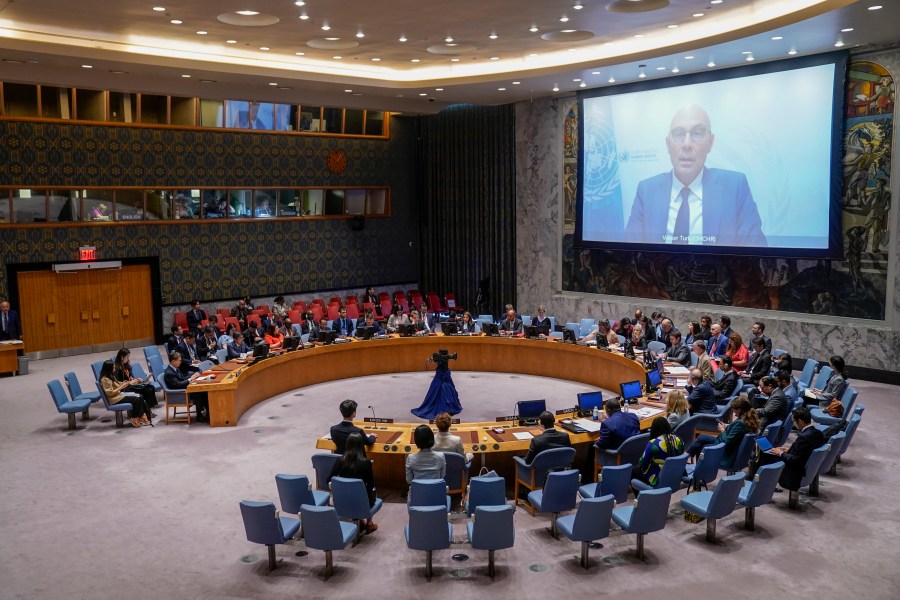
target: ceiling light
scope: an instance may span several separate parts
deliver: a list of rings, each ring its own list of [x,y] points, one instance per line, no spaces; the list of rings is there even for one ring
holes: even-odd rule
[[[569,20],[569,18],[565,16],[564,16],[559,19],[560,22],[568,22]]]
[[[419,63],[420,61],[420,59],[416,59],[418,58],[415,59],[411,59],[411,62],[415,63]]]
[[[574,10],[579,10],[583,9],[583,5],[579,3],[576,3],[573,7]]]
[[[558,85],[555,85],[552,90],[554,92],[559,92],[559,88]]]
[[[427,96],[427,93],[420,93],[419,96],[423,96],[421,97]]]
[[[328,31],[331,29],[329,25],[326,23],[321,26],[321,29],[324,31]]]
[[[695,57],[692,55],[688,55],[683,58],[686,60],[693,60]]]
[[[207,35],[208,32],[207,31],[199,30],[201,31],[196,31],[196,34],[199,35]]]
[[[461,60],[458,58],[451,58],[450,61],[453,62],[458,62]]]
[[[488,37],[490,38],[488,39],[494,40],[498,39],[499,36],[497,34],[492,32]]]
[[[778,41],[783,39],[783,36],[773,36],[771,39],[774,41]]]
[[[364,38],[365,36],[366,35],[362,32],[358,32],[356,35],[357,38]]]
[[[797,54],[797,50],[792,48],[788,52],[789,55],[793,55]]]
[[[883,7],[880,5],[874,5],[869,7],[868,6],[868,10],[872,11],[881,9]]]
[[[498,91],[506,91],[506,88],[505,87],[502,87],[498,88]]]
[[[435,88],[435,91],[444,91],[444,88]]]
[[[752,51],[742,51],[743,56],[744,55],[748,55],[752,54]]]
[[[184,78],[191,78],[191,75],[189,74],[182,74],[181,77]]]
[[[632,37],[637,38],[641,38],[645,36],[642,34],[636,34]]]
[[[165,12],[165,7],[157,6],[158,7],[153,7],[153,9],[151,10],[158,12]]]
[[[537,26],[533,26],[528,30],[533,33],[540,31],[539,30],[539,28]]]
[[[746,61],[751,62],[755,60],[755,59],[753,55],[749,55],[746,57]]]
[[[352,93],[353,90],[351,89],[345,89],[344,92],[347,93]]]
[[[244,16],[254,16],[259,14],[259,12],[258,11],[248,10],[239,10],[241,11],[236,11],[237,14]]]
[[[615,83],[615,79],[614,77],[610,77],[608,81],[610,83]]]
[[[711,0],[710,4],[714,4],[712,5],[719,4],[720,4],[724,1],[722,0]]]
[[[237,42],[237,40],[230,39],[225,41],[227,42],[225,43],[230,44],[236,44]]]
[[[451,43],[454,41],[453,37],[448,35],[445,39],[446,44],[447,43]]]
[[[401,35],[399,39],[397,40],[400,42],[406,42],[407,40],[408,39],[404,36],[406,35]]]
[[[531,53],[527,56],[531,57],[535,57],[538,56],[538,53]]]
[[[643,71],[639,74],[639,78],[644,79],[642,78],[646,78],[646,73],[643,72]]]
[[[183,21],[178,19],[173,19],[169,22],[172,24],[179,25],[183,23]]]
[[[301,0],[297,0],[297,1],[293,3],[297,6],[303,6],[305,5],[305,1]]]
[[[115,74],[119,75],[124,74],[128,74],[128,72],[119,70],[112,70],[108,71],[112,74]]]
[[[259,48],[262,51],[269,51],[270,49],[269,47],[263,46]]]
[[[671,24],[667,26],[668,29],[672,29],[680,27],[676,24]]]
[[[338,41],[341,39],[338,37],[326,37],[325,39],[329,41]]]
[[[450,47],[454,47],[458,46],[458,43],[447,43],[446,46]]]
[[[521,82],[517,81],[513,81],[512,84],[513,85],[520,85]]]
[[[374,62],[380,62],[381,60],[381,59],[377,57],[374,57],[370,59]]]
[[[495,57],[490,57],[490,60],[499,60],[499,57],[493,56]]]
[[[600,75],[600,71],[592,71],[591,75]]]
[[[663,66],[659,66],[655,68],[657,69],[655,70],[659,71],[663,71],[667,69],[667,67]]]
[[[673,73],[679,73],[680,71],[680,69],[676,66],[677,67],[673,67],[671,71]]]
[[[310,17],[306,14],[301,14],[299,17],[299,19],[304,20],[308,20],[309,18]]]
[[[583,80],[580,78],[575,78],[574,77],[573,82],[580,82]]]
[[[836,47],[842,47],[844,46],[844,42],[840,40],[839,40],[833,45]]]
[[[203,84],[218,83],[214,80],[208,79],[199,79],[198,82]]]
[[[303,52],[296,52],[295,55],[299,56],[303,56],[306,54]]]
[[[586,87],[586,83],[585,82],[581,82],[579,86],[580,88],[584,88]]]
[[[704,16],[704,13],[694,13],[692,16],[696,18],[698,18]]]
[[[714,61],[710,60],[707,65],[710,68],[712,68],[716,66]]]
[[[561,33],[573,33],[577,30],[573,29],[564,29],[566,30],[561,30]]]
[[[854,28],[850,27],[845,28],[841,29],[841,33],[842,32],[846,33],[854,31]]]
[[[269,85],[272,86],[278,86],[278,83],[276,82],[270,82]]]
[[[91,69],[93,68],[92,65],[87,64],[83,64],[82,67],[83,68],[87,69]]]
[[[338,55],[331,57],[335,60],[341,60],[342,58],[342,56]]]

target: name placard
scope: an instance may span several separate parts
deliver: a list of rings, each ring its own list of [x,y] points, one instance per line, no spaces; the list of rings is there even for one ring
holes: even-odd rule
[[[366,417],[362,420],[367,423],[388,424],[394,423],[394,418],[382,418],[370,417]]]
[[[518,421],[518,416],[514,415],[512,415],[508,416],[496,417],[496,422]]]
[[[574,408],[570,408],[560,409],[555,411],[555,415],[559,416],[560,415],[567,414],[572,412],[576,412],[578,411],[578,407],[572,407]]]

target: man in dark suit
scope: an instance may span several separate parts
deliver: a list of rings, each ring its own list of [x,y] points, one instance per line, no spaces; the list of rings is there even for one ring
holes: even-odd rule
[[[699,369],[694,368],[690,374],[690,384],[685,388],[688,393],[687,401],[690,407],[690,411],[691,415],[700,414],[704,413],[709,414],[716,413],[718,409],[716,405],[714,392],[713,388],[709,382],[703,380],[702,374]]]
[[[741,378],[745,383],[749,383],[755,385],[759,385],[761,379],[769,374],[771,367],[771,353],[765,346],[765,341],[759,337],[754,337],[751,341],[751,345],[753,352],[748,360],[748,364]]]
[[[312,323],[310,333],[308,339],[309,342],[313,342],[317,341],[318,335],[320,331],[328,330],[327,319],[323,317],[320,319],[318,324]]]
[[[763,339],[765,344],[766,349],[771,353],[772,351],[772,343],[771,338],[764,335],[765,328],[765,324],[760,321],[756,321],[752,326],[752,333],[754,337],[759,337]]]
[[[778,482],[784,488],[790,490],[798,490],[803,477],[806,464],[813,451],[826,443],[823,433],[812,425],[812,419],[808,407],[802,406],[792,411],[793,424],[800,432],[789,448],[784,447],[774,448],[768,452],[761,453],[758,461],[758,465],[770,464],[780,459],[786,464]]]
[[[783,420],[787,418],[791,408],[788,402],[783,388],[791,384],[788,376],[787,381],[780,380],[775,377],[767,376],[761,379],[761,390],[768,398],[763,406],[756,409],[758,415],[760,420],[760,432],[764,431],[769,424],[779,420]]]
[[[716,402],[721,402],[730,397],[737,386],[738,380],[737,374],[732,367],[732,360],[729,356],[724,356],[719,360],[720,369],[723,373],[720,379],[713,383],[714,394]]]
[[[682,334],[676,329],[672,329],[669,334],[670,347],[665,351],[664,356],[666,361],[677,363],[684,367],[690,367],[690,350],[687,345],[682,342]]]
[[[604,408],[607,418],[601,423],[600,436],[594,444],[595,447],[603,449],[616,449],[627,439],[640,433],[639,420],[635,413],[621,411],[621,406],[619,400],[615,398],[611,398],[606,401]]]
[[[354,328],[352,320],[347,317],[347,309],[343,306],[339,311],[339,318],[334,320],[332,324],[332,330],[338,333],[339,337],[346,338],[353,332]]]
[[[749,188],[746,176],[740,172],[705,167],[706,158],[713,146],[715,137],[711,130],[710,120],[705,110],[697,106],[688,106],[678,111],[672,119],[666,143],[673,169],[640,182],[626,228],[626,236],[629,241],[642,243],[744,246],[758,247],[768,245],[762,230],[760,215]]]
[[[219,363],[216,353],[219,349],[215,328],[211,326],[206,326],[203,331],[203,334],[197,341],[198,358],[202,361],[207,360],[217,364]]]
[[[499,334],[509,336],[521,334],[524,330],[522,320],[517,317],[515,310],[511,309],[507,311],[507,318],[503,320],[499,328]]]
[[[196,337],[193,332],[189,331],[184,335],[183,345],[183,352],[181,352],[183,359],[180,368],[181,372],[186,376],[193,372],[199,371],[198,365],[200,361],[199,350],[196,343]]]
[[[530,464],[534,461],[535,457],[543,451],[554,448],[571,447],[571,442],[568,433],[555,429],[555,417],[550,411],[543,411],[539,417],[540,424],[543,430],[541,434],[532,438],[528,451],[524,459],[526,463]]]
[[[166,343],[167,354],[173,351],[178,351],[187,350],[183,346],[183,339],[184,333],[182,328],[179,324],[175,324],[170,327],[171,334]]]
[[[9,301],[0,302],[0,340],[16,340],[22,338],[21,326],[17,312],[11,309]]]
[[[722,329],[720,324],[712,324],[711,327],[708,354],[714,359],[725,356],[728,343],[727,337],[722,334]]]
[[[376,435],[368,435],[360,428],[354,425],[352,421],[355,419],[358,405],[357,402],[348,399],[341,402],[340,409],[343,419],[341,422],[331,427],[330,432],[331,438],[336,447],[335,453],[341,454],[345,451],[347,439],[352,432],[360,433],[363,437],[367,445],[370,446],[376,441]]]
[[[169,352],[169,364],[166,368],[163,375],[165,386],[168,388],[178,390],[185,390],[200,374],[196,372],[189,376],[184,373],[181,368],[183,361],[181,353],[177,351]],[[190,399],[197,411],[197,422],[209,422],[208,409],[208,399],[206,393],[190,393]],[[206,411],[206,416],[202,413]]]
[[[202,331],[202,321],[207,320],[207,313],[201,309],[199,300],[194,299],[191,304],[191,310],[187,312],[186,317],[189,330],[195,333],[195,335],[200,335]]]

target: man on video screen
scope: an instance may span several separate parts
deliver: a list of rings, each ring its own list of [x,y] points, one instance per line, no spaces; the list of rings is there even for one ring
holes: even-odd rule
[[[672,119],[666,143],[673,170],[640,181],[625,231],[630,241],[646,243],[757,247],[766,246],[767,242],[762,230],[759,212],[751,194],[746,176],[742,173],[723,169],[705,167],[706,158],[713,146],[714,138],[709,117],[705,110],[697,106],[688,106],[678,111]]]

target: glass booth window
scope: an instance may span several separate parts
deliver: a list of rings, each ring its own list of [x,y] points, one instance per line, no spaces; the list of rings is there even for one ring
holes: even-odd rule
[[[13,199],[14,221],[17,223],[26,223],[47,222],[47,198],[46,191],[42,189],[17,189],[13,191]]]
[[[256,190],[254,198],[255,203],[254,216],[264,218],[275,217],[277,212],[277,190]]]
[[[304,190],[279,190],[278,195],[278,216],[283,217],[295,217],[303,214],[303,194]]]
[[[144,220],[144,195],[142,190],[119,190],[115,192],[116,210],[116,220],[122,221]]]
[[[270,103],[251,102],[230,100],[226,100],[226,120],[229,128],[267,130],[270,131],[274,129],[274,105]]]

